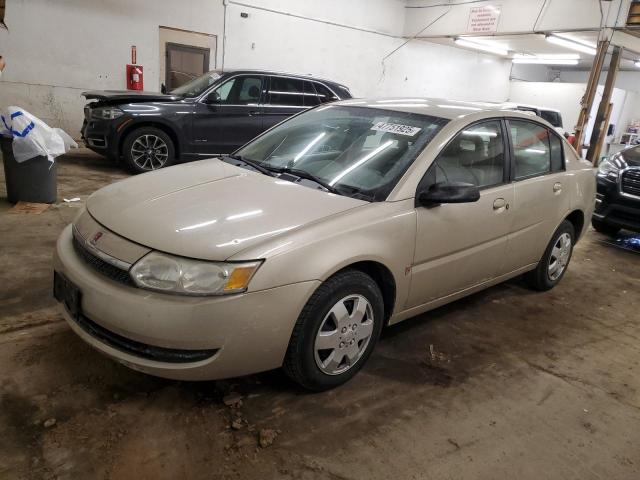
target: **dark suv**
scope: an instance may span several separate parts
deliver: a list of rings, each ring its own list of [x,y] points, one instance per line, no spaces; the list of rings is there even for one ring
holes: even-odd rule
[[[597,185],[596,206],[592,221],[593,226],[597,231],[614,236],[621,228],[640,232],[640,145],[623,150],[602,161],[599,166],[597,177]]]
[[[94,151],[114,159],[122,159],[134,172],[143,172],[165,167],[177,161],[188,161],[232,152],[267,129],[296,113],[321,104],[352,97],[347,87],[334,82],[303,76],[264,71],[243,71],[210,72],[166,94],[128,91],[92,91],[82,93],[89,100],[95,100],[86,105],[82,135],[87,146]]]

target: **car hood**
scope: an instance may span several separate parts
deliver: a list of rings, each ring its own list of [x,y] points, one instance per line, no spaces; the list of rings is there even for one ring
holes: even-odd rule
[[[110,230],[130,240],[153,249],[177,255],[208,260],[224,260],[252,246],[326,217],[367,204],[364,201],[333,194],[240,168],[217,159],[210,159],[172,167],[130,178],[105,187],[89,197],[87,207],[94,219]]]
[[[182,97],[178,95],[165,94],[154,92],[135,91],[123,90],[104,90],[100,91],[91,91],[83,92],[82,95],[88,100],[96,99],[105,102],[122,102],[131,103],[157,101],[176,101],[182,99]]]
[[[640,167],[640,146],[635,146],[623,150],[615,154],[624,161],[625,166],[632,167]]]

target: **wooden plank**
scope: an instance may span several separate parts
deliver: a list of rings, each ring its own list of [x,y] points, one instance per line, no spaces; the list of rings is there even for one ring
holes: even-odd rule
[[[587,155],[587,159],[595,165],[597,164],[601,147],[604,141],[602,137],[606,136],[607,129],[604,124],[606,120],[607,114],[613,91],[619,67],[623,49],[615,45],[613,52],[607,75],[601,100],[596,117],[590,141],[590,145]]]
[[[581,102],[581,109],[579,115],[578,121],[575,127],[575,136],[573,145],[581,158],[582,156],[582,148],[584,132],[595,97],[600,75],[602,71],[602,66],[610,44],[608,40],[601,40],[598,44],[597,52],[590,73],[585,94]]]

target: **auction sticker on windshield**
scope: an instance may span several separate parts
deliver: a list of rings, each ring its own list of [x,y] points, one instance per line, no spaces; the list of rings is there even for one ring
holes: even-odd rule
[[[406,136],[414,136],[421,131],[421,128],[406,125],[390,123],[382,122],[377,122],[372,128],[372,130],[380,131],[398,134]]]

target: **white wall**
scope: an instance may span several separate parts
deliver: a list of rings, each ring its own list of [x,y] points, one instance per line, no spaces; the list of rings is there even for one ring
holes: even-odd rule
[[[79,94],[86,89],[121,89],[125,87],[125,65],[131,61],[130,45],[137,45],[137,62],[145,67],[145,89],[159,90],[159,25],[213,34],[222,35],[224,17],[222,1],[202,0],[191,0],[177,4],[175,0],[107,0],[33,0],[23,1],[9,0],[6,5],[5,21],[10,30],[0,29],[0,53],[8,62],[0,86],[0,105],[19,105],[53,126],[62,127],[77,138],[82,123],[84,100]]]
[[[622,89],[635,92],[640,92],[640,71],[619,71],[616,79],[615,86]],[[573,83],[586,83],[588,80],[590,71],[574,70],[562,70],[559,81]],[[607,72],[603,71],[599,80],[599,84],[603,85],[606,79]]]
[[[418,40],[410,43],[392,55],[383,63],[383,59],[404,42],[405,9],[403,0],[260,0],[228,1],[226,9],[222,0],[190,0],[177,6],[175,0],[108,0],[10,0],[7,4],[6,20],[10,31],[0,30],[0,54],[7,58],[8,64],[0,84],[0,105],[19,105],[53,126],[60,126],[77,138],[82,123],[84,100],[79,93],[91,89],[123,89],[125,85],[125,65],[130,62],[130,46],[137,45],[138,61],[145,68],[145,89],[158,91],[161,73],[159,27],[165,26],[218,36],[217,65],[226,69],[239,68],[273,69],[322,76],[344,83],[358,96],[427,96],[474,100],[506,100],[509,90],[509,62],[492,56]]]
[[[565,130],[572,132],[577,122],[580,108],[580,103],[586,89],[586,83],[534,82],[511,81],[509,101],[532,104],[557,109],[562,113]],[[626,131],[628,125],[631,120],[640,118],[640,94],[619,88],[614,88],[611,101],[613,105],[609,123],[615,125],[614,139],[617,141],[622,133]],[[589,141],[604,87],[600,84],[597,90],[593,107],[585,131],[585,142]]]
[[[440,36],[466,34],[470,8],[483,5],[501,5],[501,13],[497,31],[503,33],[562,30],[586,30],[599,28],[601,21],[599,0],[496,0],[484,2],[455,1],[449,2],[442,0],[408,0],[407,5],[408,12],[405,27],[405,34],[409,36],[416,34],[426,26],[435,21],[423,35]],[[604,14],[604,26],[611,26],[624,23],[629,8],[630,0],[601,1]],[[619,10],[620,16],[616,18]]]
[[[348,85],[355,96],[408,96],[415,95],[461,99],[505,100],[510,85],[508,79],[510,63],[492,56],[418,40],[411,42],[382,62],[385,57],[403,43],[402,39],[291,16],[279,13],[230,4],[227,13],[227,41],[225,55],[225,68],[266,68],[325,77]],[[364,12],[369,11],[372,18],[371,28],[388,11],[382,0],[371,1],[365,0],[353,0],[353,4],[360,3]],[[250,14],[246,19],[239,17],[242,11]],[[375,12],[374,5],[383,7],[380,12]],[[331,18],[336,21],[345,20],[341,18]]]
[[[565,130],[572,131],[577,122],[580,106],[581,99],[584,94],[586,86],[583,84],[548,82],[530,82],[512,81],[510,88],[509,101],[534,105],[556,109],[561,112],[563,119]]]

